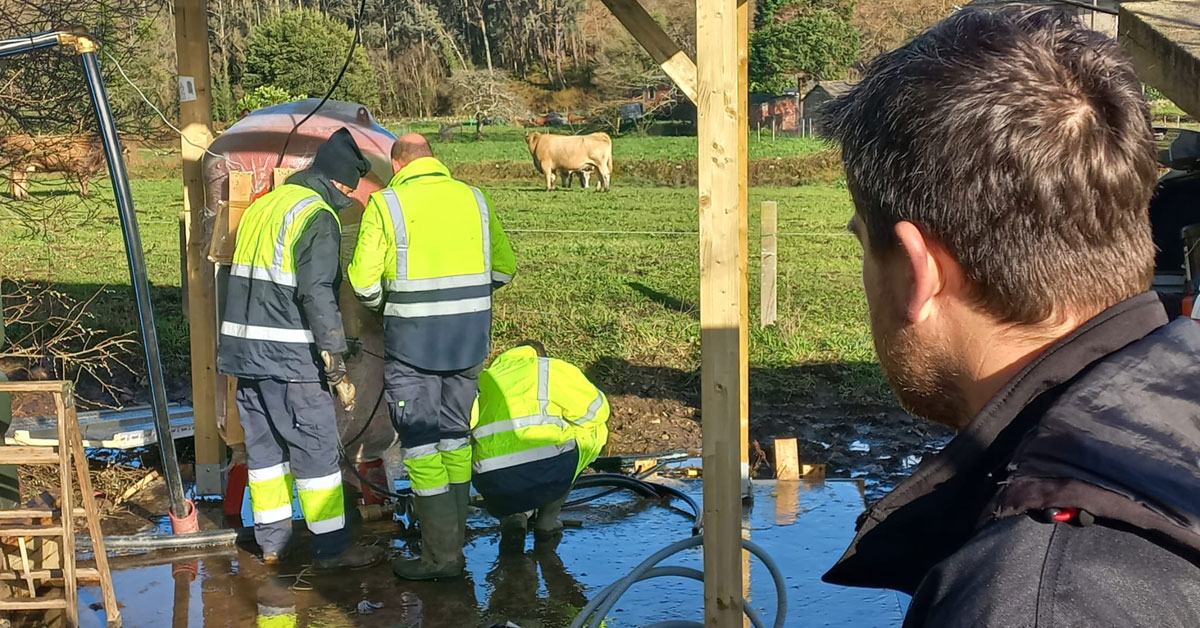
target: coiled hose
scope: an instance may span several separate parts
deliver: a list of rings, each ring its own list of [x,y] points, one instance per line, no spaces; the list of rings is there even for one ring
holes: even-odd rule
[[[675,566],[658,567],[662,561],[685,550],[702,545],[704,537],[700,534],[671,544],[648,557],[626,576],[605,588],[583,608],[569,628],[599,628],[621,596],[637,582],[662,577],[683,577],[703,582],[703,573],[698,569]],[[762,561],[771,575],[776,592],[776,611],[772,628],[781,628],[785,625],[787,610],[786,590],[783,575],[773,558],[758,545],[742,538],[742,546]],[[704,622],[685,620],[666,620],[647,625],[643,628],[704,628]],[[743,610],[754,628],[766,628],[766,624],[760,614],[743,600]]]

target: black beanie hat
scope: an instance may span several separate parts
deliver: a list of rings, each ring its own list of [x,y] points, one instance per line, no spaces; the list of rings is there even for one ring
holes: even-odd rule
[[[357,145],[348,129],[343,127],[331,135],[329,139],[318,148],[314,159],[310,168],[333,180],[353,188],[357,187],[360,178],[370,171],[370,164]]]

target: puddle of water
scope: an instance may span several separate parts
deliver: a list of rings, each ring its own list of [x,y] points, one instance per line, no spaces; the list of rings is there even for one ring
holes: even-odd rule
[[[486,626],[511,621],[523,628],[564,627],[593,594],[624,575],[649,554],[690,534],[690,519],[676,511],[619,492],[563,514],[564,519],[578,519],[583,526],[567,529],[557,552],[535,547],[530,537],[525,555],[499,557],[495,520],[481,514],[470,521],[475,532],[466,548],[468,577],[443,582],[411,583],[397,580],[386,565],[360,571],[307,578],[295,592],[287,588],[297,580],[275,576],[243,549],[197,556],[189,562],[165,553],[114,560],[114,583],[126,626],[251,627],[261,614],[277,609],[293,609],[299,626],[418,626],[425,628]],[[852,536],[854,520],[863,508],[863,490],[860,482],[831,480],[826,482],[755,483],[755,503],[749,514],[750,538],[770,552],[784,571],[789,605],[786,626],[893,628],[900,626],[905,603],[893,592],[837,587],[820,582],[820,575],[836,560]],[[606,625],[611,628],[635,626],[667,619],[702,619],[702,583],[672,578],[636,584],[619,602]],[[773,587],[766,568],[756,561],[752,565],[750,602],[770,622],[775,606]],[[96,586],[81,589],[81,626],[103,626],[103,615],[87,608],[101,597]],[[702,553],[695,548],[662,563],[702,568]],[[364,525],[364,534],[384,537],[385,544],[396,529],[390,522]],[[700,480],[665,480],[701,501]],[[383,607],[366,616],[354,610],[364,600],[383,603]],[[283,566],[278,573],[295,575],[299,566]]]

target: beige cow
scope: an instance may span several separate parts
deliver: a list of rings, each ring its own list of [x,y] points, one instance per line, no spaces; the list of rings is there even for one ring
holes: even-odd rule
[[[16,134],[0,137],[0,163],[11,170],[10,192],[15,199],[29,199],[28,174],[35,171],[68,173],[76,178],[82,195],[88,195],[90,178],[95,176],[107,165],[104,150],[99,136],[71,135],[34,135]]]
[[[553,190],[558,171],[566,171],[569,185],[569,172],[574,171],[585,173],[595,170],[599,176],[597,191],[605,191],[609,190],[612,167],[612,140],[606,133],[600,132],[587,135],[571,136],[545,134],[534,132],[527,135],[527,143],[536,168],[545,176],[547,190]],[[583,177],[586,187],[588,178],[584,173]]]

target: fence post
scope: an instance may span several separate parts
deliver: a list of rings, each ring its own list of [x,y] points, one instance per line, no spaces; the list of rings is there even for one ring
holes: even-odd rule
[[[776,324],[777,312],[777,203],[773,201],[764,201],[761,205],[761,269],[760,288],[761,294],[760,317],[760,327]]]

